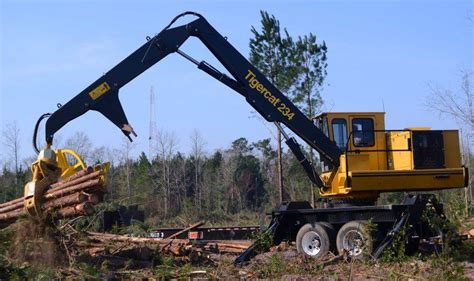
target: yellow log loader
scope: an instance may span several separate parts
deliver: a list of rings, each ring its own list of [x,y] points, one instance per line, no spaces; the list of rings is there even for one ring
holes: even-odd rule
[[[410,248],[415,248],[420,240],[444,235],[444,230],[432,230],[421,218],[430,209],[443,218],[442,205],[431,195],[417,192],[466,187],[468,179],[468,169],[462,166],[458,130],[432,130],[428,128],[410,128],[399,130],[389,130],[385,129],[384,112],[325,112],[313,120],[309,119],[256,68],[230,44],[228,40],[212,27],[204,17],[194,12],[186,12],[177,16],[160,32],[146,41],[142,46],[51,114],[44,114],[37,123],[35,135],[40,121],[47,118],[45,127],[46,147],[39,154],[39,164],[32,164],[36,175],[26,188],[31,196],[40,196],[43,186],[59,175],[58,168],[63,173],[70,173],[82,165],[71,167],[61,161],[60,152],[52,153],[54,134],[69,122],[91,110],[98,111],[117,126],[132,141],[130,135],[136,135],[123,110],[118,97],[119,89],[167,56],[176,53],[197,66],[201,70],[241,95],[247,103],[268,121],[274,123],[282,132],[287,145],[299,161],[309,178],[319,189],[321,197],[328,199],[329,208],[314,208],[307,202],[285,202],[272,212],[272,223],[268,229],[273,235],[274,244],[283,241],[296,241],[298,251],[307,256],[319,258],[331,250],[349,253],[353,258],[368,255],[378,256],[400,231],[404,227],[408,229],[402,233],[409,238]],[[205,61],[198,61],[179,48],[190,36],[200,40],[229,72],[231,77],[221,72]],[[319,152],[323,171],[319,173],[302,151],[295,137],[290,137],[285,130],[290,130],[312,148]],[[380,192],[408,192],[406,198],[398,205],[375,205]],[[184,25],[172,27],[176,20],[184,16],[193,16],[197,18]],[[368,221],[377,225],[376,235],[367,232]],[[236,261],[244,261],[253,255],[252,247]]]

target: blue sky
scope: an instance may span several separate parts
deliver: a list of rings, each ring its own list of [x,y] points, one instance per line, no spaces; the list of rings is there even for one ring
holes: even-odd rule
[[[0,117],[1,127],[16,120],[21,130],[23,156],[32,154],[30,142],[32,127],[41,113],[54,111],[56,104],[66,102],[145,42],[145,37],[156,34],[176,15],[187,10],[199,12],[246,57],[249,52],[248,44],[251,25],[259,26],[261,8],[274,14],[293,36],[312,32],[328,45],[328,78],[323,93],[327,111],[381,111],[385,107],[387,128],[396,129],[418,126],[430,126],[437,129],[458,127],[455,122],[440,117],[423,106],[423,101],[429,93],[428,83],[432,83],[455,90],[459,89],[461,69],[473,69],[473,24],[466,19],[472,11],[473,1],[131,1],[30,1],[1,0],[1,12]],[[242,97],[217,82],[178,55],[171,55],[121,89],[120,97],[129,120],[138,134],[136,151],[148,151],[149,98],[150,86],[154,87],[156,98],[156,124],[163,130],[174,131],[179,139],[180,151],[189,152],[189,135],[197,128],[206,140],[208,151],[229,145],[234,139],[243,136],[252,141],[269,137],[269,125],[251,115],[250,108]],[[96,146],[121,147],[122,133],[98,113],[91,112],[70,123],[58,133],[64,140],[77,131],[85,131]],[[197,59],[220,66],[200,42],[192,38],[182,48]],[[177,24],[191,20],[185,18]]]

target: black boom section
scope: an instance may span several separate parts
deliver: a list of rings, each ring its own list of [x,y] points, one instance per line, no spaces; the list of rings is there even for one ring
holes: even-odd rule
[[[118,98],[119,89],[156,63],[171,53],[177,52],[196,63],[200,69],[244,96],[249,104],[268,121],[273,122],[283,123],[335,166],[339,166],[340,149],[323,133],[284,95],[274,86],[243,56],[200,15],[190,12],[186,12],[177,17],[162,31],[129,56],[59,109],[46,122],[46,140],[48,144],[52,144],[54,134],[67,123],[90,110],[94,110],[100,112],[122,130],[128,138],[131,133],[135,134],[129,123]],[[204,62],[199,63],[177,49],[190,37],[194,36],[200,39],[203,43],[231,74],[234,79],[223,74]],[[178,17],[188,14],[197,15],[199,18],[185,25],[167,29]],[[292,151],[299,150],[299,145],[292,143]],[[309,163],[305,163],[305,168],[309,171]],[[299,160],[304,159],[301,154]]]
[[[341,153],[340,149],[322,132],[283,94],[270,82],[220,34],[202,17],[188,25],[191,35],[198,37],[237,81],[242,85],[247,102],[269,122],[278,122],[283,123],[323,156],[329,160],[334,166],[339,167],[339,157]]]
[[[185,26],[182,26],[165,30],[150,40],[88,87],[63,106],[53,113],[46,123],[46,140],[48,144],[52,144],[54,134],[65,125],[72,120],[80,116],[90,110],[94,110],[100,112],[118,127],[119,127],[127,137],[134,131],[129,124],[118,98],[119,89],[169,54],[175,52],[186,40],[189,36]]]

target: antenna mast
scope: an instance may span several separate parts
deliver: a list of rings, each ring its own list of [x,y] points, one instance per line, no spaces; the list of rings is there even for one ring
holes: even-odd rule
[[[154,154],[153,141],[156,136],[156,126],[155,105],[155,97],[154,90],[153,86],[151,86],[150,91],[150,102],[149,131],[149,153],[148,158],[149,156],[149,161],[151,162],[154,156]]]

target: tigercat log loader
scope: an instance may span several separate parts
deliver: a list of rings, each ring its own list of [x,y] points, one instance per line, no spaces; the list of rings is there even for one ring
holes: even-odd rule
[[[299,161],[310,179],[319,189],[321,197],[329,199],[330,207],[320,209],[314,208],[307,202],[285,202],[272,212],[272,222],[267,230],[273,234],[274,242],[295,241],[299,252],[312,257],[321,257],[333,248],[357,258],[369,254],[377,257],[386,245],[390,243],[403,227],[409,228],[405,233],[412,249],[422,239],[438,237],[444,233],[442,229],[432,230],[421,218],[428,209],[443,217],[442,207],[431,194],[413,195],[413,192],[465,187],[467,182],[467,169],[461,165],[458,132],[451,130],[442,131],[425,128],[416,128],[401,130],[385,130],[383,113],[325,113],[311,121],[259,71],[200,15],[193,12],[186,12],[174,18],[171,23],[155,36],[147,38],[147,42],[64,105],[51,114],[44,114],[37,123],[36,131],[41,120],[47,118],[45,131],[46,143],[45,151],[51,150],[55,133],[69,122],[90,110],[98,111],[113,123],[131,140],[130,135],[136,135],[123,110],[118,97],[119,89],[168,55],[177,53],[220,82],[242,95],[249,104],[269,122],[273,122],[282,132],[288,146]],[[198,61],[182,51],[179,47],[190,37],[196,37],[207,47],[232,76],[227,76],[206,62]],[[305,156],[295,138],[287,135],[284,129],[289,129],[320,154],[323,165],[322,173],[318,174],[312,163]],[[410,193],[400,205],[374,205],[380,192],[402,191]],[[184,25],[172,27],[177,19],[190,14],[198,18]],[[236,260],[245,261],[254,254],[252,247]],[[376,235],[366,231],[368,220],[377,226]]]

